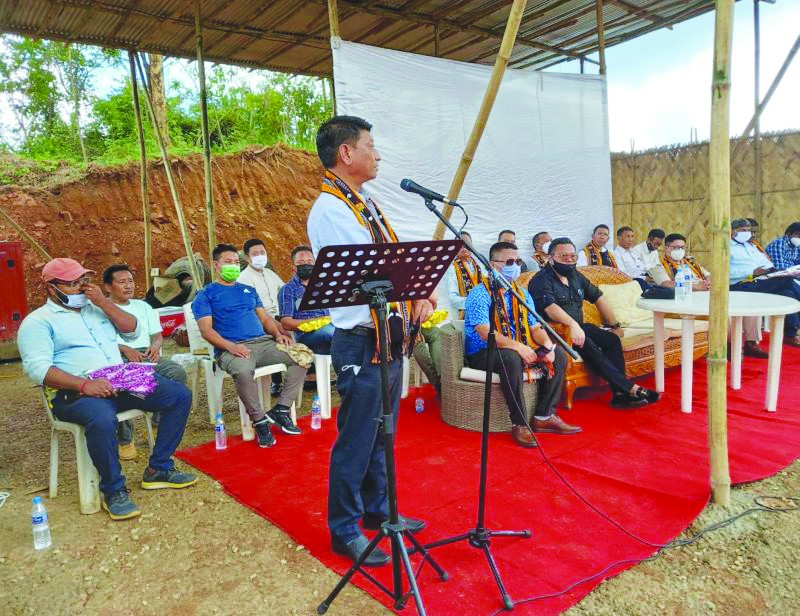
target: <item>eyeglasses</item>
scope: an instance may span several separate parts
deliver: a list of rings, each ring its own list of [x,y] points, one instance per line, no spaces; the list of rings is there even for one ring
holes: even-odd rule
[[[570,253],[566,254],[562,254],[554,255],[553,254],[554,258],[566,261],[577,261],[578,257],[578,255],[574,253]]]
[[[492,262],[497,263],[501,263],[507,266],[511,266],[515,264],[516,264],[517,260],[513,258],[508,258],[510,259],[502,260],[492,260]]]
[[[78,288],[82,286],[91,282],[91,276],[84,276],[79,279],[74,281],[50,280],[51,284],[62,286],[70,288]]]

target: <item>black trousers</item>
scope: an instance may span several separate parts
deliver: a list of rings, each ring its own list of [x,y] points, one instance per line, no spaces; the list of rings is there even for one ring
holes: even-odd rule
[[[759,281],[741,282],[730,286],[731,291],[767,293],[780,295],[796,299],[800,302],[800,287],[793,278],[784,277],[782,278],[773,278]],[[796,337],[800,328],[800,313],[786,314],[784,325],[784,335],[791,337]],[[778,331],[773,333],[778,336]]]
[[[517,352],[510,349],[496,349],[493,371],[499,375],[501,386],[508,409],[510,418],[513,425],[526,425],[525,409],[527,408],[524,397],[523,388],[523,371],[524,365],[521,357]],[[556,406],[561,395],[567,361],[566,354],[556,346],[554,362],[554,373],[552,378],[539,380],[538,398],[535,413],[536,417],[548,417],[555,413]],[[480,370],[487,370],[487,348],[465,358],[469,367]]]
[[[588,367],[601,376],[608,382],[613,393],[628,393],[634,385],[625,375],[625,362],[620,338],[612,332],[598,327],[592,324],[583,324],[582,327],[586,335],[586,339],[582,347],[574,347]]]

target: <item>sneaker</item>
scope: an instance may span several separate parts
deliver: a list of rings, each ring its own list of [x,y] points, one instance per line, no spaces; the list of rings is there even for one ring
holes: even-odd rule
[[[259,447],[264,448],[268,448],[272,447],[276,444],[276,440],[270,429],[270,424],[275,422],[266,416],[252,425],[255,430]]]
[[[142,513],[138,507],[131,499],[126,488],[109,495],[103,495],[101,502],[102,508],[107,511],[111,519],[116,521],[129,519],[137,517]]]
[[[285,406],[277,405],[267,413],[267,417],[272,419],[274,423],[280,426],[283,432],[290,435],[297,435],[301,434],[301,430],[295,425],[291,418],[289,410]]]
[[[168,488],[177,489],[185,488],[195,484],[197,481],[197,476],[191,473],[182,472],[175,469],[167,470],[154,470],[149,467],[144,470],[141,486],[144,489],[148,490]]]
[[[137,449],[134,443],[130,442],[131,443],[121,444],[118,447],[118,455],[119,459],[123,461],[127,461],[136,460],[138,454]]]

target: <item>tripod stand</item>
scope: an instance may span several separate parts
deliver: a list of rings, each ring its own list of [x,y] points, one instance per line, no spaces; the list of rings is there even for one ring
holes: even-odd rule
[[[380,365],[382,415],[379,419],[384,440],[389,518],[339,582],[317,608],[317,614],[324,614],[356,572],[360,572],[393,600],[395,609],[403,609],[412,596],[419,615],[426,613],[409,554],[418,552],[444,582],[449,576],[428,553],[426,548],[409,532],[399,515],[396,486],[396,467],[394,451],[395,423],[389,393],[389,342],[386,328],[380,325],[387,322],[388,300],[422,299],[428,296],[453,259],[461,243],[450,241],[441,242],[417,242],[363,246],[345,246],[327,247],[321,251],[300,308],[305,309],[328,305],[350,305],[368,303],[377,316],[377,331]],[[385,536],[390,540],[392,557],[392,588],[388,587],[364,570],[363,564]],[[408,580],[409,591],[403,589],[403,572]],[[406,547],[405,538],[412,544],[411,551]]]
[[[495,274],[488,260],[482,255],[474,250],[470,243],[463,239],[464,244],[486,269],[490,287],[489,328],[487,339],[487,361],[484,390],[481,443],[480,476],[477,519],[475,527],[459,535],[426,544],[424,549],[431,549],[466,540],[469,545],[482,551],[501,595],[504,606],[508,610],[513,609],[514,603],[507,591],[491,551],[491,539],[495,537],[512,537],[529,538],[533,535],[530,530],[488,530],[485,525],[486,499],[492,378],[496,348],[496,332],[495,322],[497,287],[501,285],[515,296],[538,320],[554,341],[562,345],[569,354],[576,358],[577,353],[567,345],[525,301],[524,297],[520,297],[506,281]],[[425,204],[457,238],[460,234],[443,215],[438,211],[429,197],[425,197]]]

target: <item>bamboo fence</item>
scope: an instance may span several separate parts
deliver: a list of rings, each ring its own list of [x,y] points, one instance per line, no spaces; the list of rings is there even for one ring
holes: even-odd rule
[[[699,143],[635,153],[612,155],[612,188],[615,225],[632,225],[639,240],[643,240],[650,228],[660,227],[667,233],[676,232],[687,235],[690,252],[708,267],[711,249],[710,212],[708,196],[709,174],[709,143]],[[756,211],[753,156],[754,141],[749,140],[736,150],[731,163],[731,218],[752,217],[759,221],[759,238],[763,245],[782,234],[789,223],[800,220],[800,132],[762,134],[762,199],[760,211]]]

